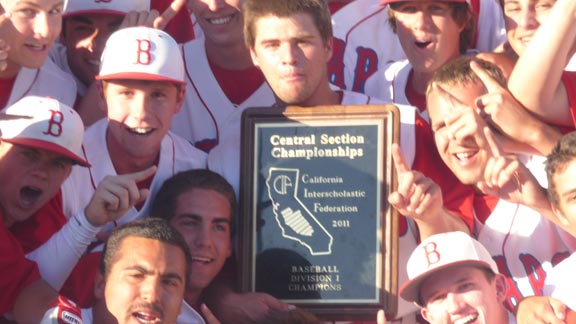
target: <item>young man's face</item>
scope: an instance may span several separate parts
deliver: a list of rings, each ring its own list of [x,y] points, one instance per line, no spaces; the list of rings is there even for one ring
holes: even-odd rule
[[[497,274],[492,282],[489,282],[482,270],[471,266],[461,266],[441,271],[432,275],[423,282],[420,289],[421,297],[425,305],[421,312],[423,317],[431,324],[460,323],[497,324],[507,324],[506,311],[503,304],[506,294],[506,283],[503,276]]]
[[[551,9],[557,0],[504,0],[504,8],[505,22],[507,33],[507,37],[510,44],[513,49],[518,55],[522,55],[531,39],[538,28],[546,19]]]
[[[560,220],[570,231],[572,235],[576,236],[576,159],[574,159],[566,164],[565,168],[556,172],[553,177],[553,184],[558,196],[558,207],[553,207]]]
[[[206,39],[207,45],[225,46],[240,45],[244,45],[243,32],[243,19],[241,11],[241,7],[244,0],[188,0],[188,6],[195,15],[198,23],[202,29]]]
[[[443,161],[458,178],[462,183],[473,185],[484,179],[483,173],[491,154],[486,144],[479,141],[482,136],[483,131],[481,125],[477,127],[474,133],[459,141],[451,136],[451,132],[454,132],[457,127],[454,123],[453,130],[446,124],[445,120],[450,117],[458,113],[457,109],[450,105],[438,91],[432,90],[427,97],[427,108],[433,133],[438,151]],[[486,93],[486,88],[480,82],[472,83],[466,84],[457,84],[445,85],[444,88],[464,104],[474,107],[474,102],[477,97]]]
[[[62,14],[64,4],[63,0],[2,0],[0,1],[7,13],[11,15],[9,21],[0,28],[0,34],[10,47],[8,54],[8,71],[13,72],[17,72],[21,67],[38,68],[43,65],[48,55],[50,49],[61,32]]]
[[[464,27],[457,24],[452,17],[453,10],[449,3],[438,1],[406,1],[394,5],[396,24],[397,28],[396,31],[402,47],[415,71],[421,73],[431,73],[435,71],[440,67],[451,60],[456,58],[460,55],[459,50],[459,36]]]
[[[3,223],[9,227],[16,222],[24,221],[30,217],[55,196],[63,183],[70,173],[72,168],[72,161],[60,155],[44,150],[31,148],[20,145],[14,145],[0,140],[0,210],[4,216]]]
[[[174,245],[147,238],[128,236],[122,240],[121,245],[117,252],[115,263],[111,267],[110,272],[103,282],[96,282],[96,295],[98,299],[104,298],[108,312],[119,324],[128,323],[175,323],[180,311],[185,289],[186,271],[185,255],[182,249]]]
[[[231,218],[232,212],[227,198],[213,190],[196,188],[180,194],[177,200],[176,210],[170,224],[180,232],[187,242],[193,258],[189,288],[196,293],[200,292],[210,284],[222,268],[227,258],[231,256],[232,251],[231,242]]]
[[[158,155],[162,140],[168,131],[174,114],[180,110],[184,96],[184,89],[170,82],[137,80],[113,80],[104,83],[104,94],[107,105],[107,113],[109,122],[107,137],[109,148],[112,152],[117,151],[124,155],[126,159],[131,158],[143,158]]]
[[[255,39],[254,48],[250,48],[253,62],[261,69],[271,87],[279,99],[285,103],[306,106],[314,105],[317,98],[318,91],[327,84],[326,64],[330,60],[332,52],[332,45],[331,40],[324,43],[318,30],[309,14],[302,13],[286,17],[264,16],[257,20],[254,27]]]
[[[107,14],[87,14],[85,15],[75,15],[65,18],[64,29],[62,35],[62,43],[66,46],[67,59],[71,70],[77,78],[87,86],[93,82],[95,77],[99,73],[100,58],[107,40],[112,33],[117,30],[123,20],[123,16]]]

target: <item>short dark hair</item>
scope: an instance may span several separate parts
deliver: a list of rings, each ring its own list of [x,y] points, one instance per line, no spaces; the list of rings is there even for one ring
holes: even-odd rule
[[[178,173],[165,181],[153,201],[151,206],[150,215],[154,217],[162,218],[170,222],[175,215],[178,199],[181,194],[196,188],[199,189],[212,190],[224,196],[228,201],[230,209],[230,223],[231,233],[233,234],[235,226],[235,220],[237,209],[237,204],[234,190],[227,180],[217,173],[206,169],[195,169]]]
[[[270,15],[280,17],[288,17],[296,14],[305,13],[312,15],[314,23],[320,34],[325,45],[331,40],[333,35],[331,17],[328,7],[324,0],[248,0],[243,4],[244,26],[244,35],[246,44],[250,48],[254,48],[255,42],[255,26],[258,19]]]
[[[503,87],[507,87],[506,79],[503,73],[499,67],[492,63],[473,56],[462,56],[445,64],[436,71],[430,81],[429,81],[426,93],[428,95],[433,88],[434,84],[444,85],[457,84],[467,85],[473,82],[481,82],[481,81],[474,71],[470,67],[470,63],[475,62],[486,71],[488,75]]]
[[[459,48],[460,54],[464,54],[469,49],[473,42],[476,30],[475,17],[468,3],[452,2],[446,2],[452,9],[452,17],[457,24],[465,28],[460,32],[459,43]],[[392,3],[389,5],[388,16],[388,23],[395,34],[397,30],[397,22],[395,16],[398,6],[402,4],[401,3]]]
[[[165,220],[157,218],[143,218],[128,223],[121,226],[114,230],[104,246],[102,257],[100,261],[100,272],[107,278],[113,265],[118,259],[118,252],[124,239],[128,237],[137,237],[155,240],[178,247],[182,250],[185,256],[186,273],[185,280],[187,285],[190,272],[191,263],[192,261],[190,251],[187,243],[177,230],[176,230]]]
[[[570,162],[576,159],[576,132],[572,132],[563,136],[556,144],[551,152],[547,157],[545,165],[548,182],[548,198],[551,204],[559,208],[559,197],[554,179],[556,174],[565,170]]]

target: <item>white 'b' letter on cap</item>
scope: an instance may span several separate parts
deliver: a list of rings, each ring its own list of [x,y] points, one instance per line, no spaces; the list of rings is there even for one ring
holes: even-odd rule
[[[184,73],[184,65],[180,50],[175,40],[169,35],[163,31],[146,27],[133,27],[119,30],[112,34],[108,40],[102,55],[100,72],[96,79],[100,80],[129,79],[161,81],[166,81],[185,84]]]

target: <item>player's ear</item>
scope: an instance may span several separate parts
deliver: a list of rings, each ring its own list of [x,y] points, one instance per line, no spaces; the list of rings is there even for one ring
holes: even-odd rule
[[[186,85],[177,84],[176,86],[177,92],[177,96],[176,100],[177,108],[175,112],[180,112],[181,109],[185,99]]]
[[[105,81],[100,81],[98,80],[94,82],[96,82],[96,86],[100,100],[98,102],[98,108],[102,111],[106,113],[107,113],[106,94],[106,85]]]
[[[430,317],[430,312],[426,309],[428,308],[424,307],[420,309],[421,315],[427,322],[432,323],[432,319]]]
[[[258,58],[253,47],[250,47],[250,53],[252,61],[255,66],[259,66],[258,62]]]
[[[329,37],[325,42],[325,48],[327,57],[326,62],[327,64],[332,59],[333,53],[333,37]]]
[[[94,295],[97,300],[103,300],[104,298],[105,284],[104,275],[99,271],[97,271],[94,282]]]
[[[504,276],[500,274],[499,274],[494,277],[494,281],[496,289],[498,301],[500,302],[504,302],[506,298],[507,294],[507,284]]]
[[[558,220],[561,224],[562,225],[566,227],[570,226],[570,224],[567,218],[563,213],[555,204],[551,204],[551,207],[553,212],[556,216]]]

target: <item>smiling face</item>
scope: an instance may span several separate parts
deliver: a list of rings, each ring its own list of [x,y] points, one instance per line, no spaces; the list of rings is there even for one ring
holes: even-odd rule
[[[556,0],[504,0],[504,8],[505,22],[507,33],[507,38],[511,46],[517,55],[522,55],[534,34],[539,27],[546,19],[550,11],[556,2]]]
[[[204,33],[206,42],[206,46],[235,46],[239,45],[243,46],[243,20],[241,12],[241,6],[244,0],[188,0],[188,6],[196,17],[198,22]]]
[[[106,42],[109,36],[118,29],[124,17],[118,15],[104,14],[87,14],[85,15],[75,15],[65,18],[64,29],[62,35],[62,42],[66,47],[67,60],[71,70],[78,79],[88,86],[93,82],[96,75],[98,75],[101,56]]]
[[[108,123],[107,142],[112,157],[119,157],[124,160],[129,159],[150,159],[155,160],[159,152],[162,140],[168,131],[174,114],[180,110],[184,95],[184,89],[170,82],[139,80],[113,80],[104,83],[104,94],[107,105]]]
[[[461,266],[452,268],[433,274],[423,282],[420,289],[421,297],[425,306],[421,311],[424,318],[431,324],[462,323],[471,324],[504,324],[508,323],[506,310],[503,304],[506,294],[506,283],[503,275],[496,275],[490,282],[483,271],[478,268],[469,266]]]
[[[569,162],[568,162],[553,175],[551,188],[553,187],[557,195],[557,206],[552,204],[554,210],[560,220],[570,232],[571,234],[576,236],[576,159],[573,159]]]
[[[415,72],[424,73],[432,73],[447,62],[459,56],[460,33],[465,27],[457,24],[453,17],[453,9],[449,3],[438,1],[407,1],[397,3],[393,5],[394,15],[396,22],[396,31],[403,49]]]
[[[491,155],[488,149],[484,144],[480,146],[478,138],[481,136],[482,129],[478,128],[474,136],[469,136],[460,141],[452,138],[449,134],[449,130],[445,122],[446,118],[454,113],[454,108],[448,104],[446,100],[437,91],[431,90],[427,97],[427,107],[430,119],[430,122],[438,151],[443,161],[458,178],[463,184],[475,184],[482,180],[485,167]],[[483,84],[476,82],[471,82],[466,84],[452,84],[444,86],[451,94],[463,103],[469,105],[474,106],[474,102],[477,97],[486,93],[486,89]]]
[[[62,18],[62,13],[64,5],[64,0],[0,0],[6,12],[10,14],[10,20],[0,27],[0,34],[10,47],[8,54],[8,67],[3,73],[3,75],[12,76],[16,74],[21,67],[38,68],[43,65],[48,55],[50,49],[59,35],[61,30]]]
[[[194,297],[186,298],[189,303],[196,304],[197,298],[203,289],[207,287],[221,270],[227,258],[231,256],[232,251],[231,242],[231,213],[229,200],[217,191],[198,188],[194,188],[178,195],[176,210],[169,223],[185,238],[192,255],[191,277],[189,283],[189,295]]]
[[[301,13],[286,17],[265,16],[260,18],[255,22],[254,29],[255,39],[254,46],[251,50],[252,60],[263,72],[268,82],[278,98],[284,103],[305,106],[312,106],[326,103],[331,93],[328,84],[326,66],[331,57],[332,49],[331,39],[324,42],[310,14]]]
[[[137,323],[174,324],[180,312],[185,288],[186,273],[185,256],[183,250],[177,246],[151,239],[133,236],[128,236],[122,240],[120,247],[116,253],[115,260],[104,282],[97,284],[96,296],[104,296],[107,310],[114,318],[108,323]]]
[[[64,181],[71,172],[72,161],[60,155],[46,151],[0,141],[0,187],[0,209],[3,215],[4,224],[9,227],[16,222],[23,221],[30,217],[55,196]]]

